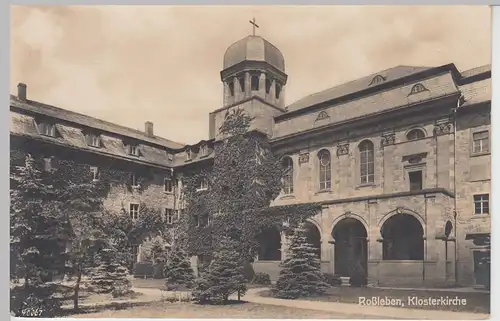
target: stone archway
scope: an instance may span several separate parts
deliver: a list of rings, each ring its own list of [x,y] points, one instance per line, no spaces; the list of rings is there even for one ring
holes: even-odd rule
[[[353,265],[359,262],[366,273],[367,269],[367,232],[365,226],[357,219],[351,217],[340,220],[334,227],[332,231],[332,236],[334,240],[335,251],[334,264],[334,273],[346,277],[350,276],[350,272]]]
[[[415,216],[408,214],[395,214],[387,219],[383,224],[381,228],[381,233],[383,240],[383,260],[424,260],[424,236],[422,224]]]
[[[305,223],[306,235],[307,243],[311,244],[315,249],[315,253],[320,260],[321,260],[321,235],[319,230],[317,226],[311,222],[307,222]]]

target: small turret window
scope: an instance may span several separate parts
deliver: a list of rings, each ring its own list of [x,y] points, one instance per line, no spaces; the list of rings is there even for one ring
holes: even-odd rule
[[[282,89],[281,84],[276,84],[276,99],[279,99],[280,98],[281,90]]]
[[[256,75],[251,77],[251,90],[254,91],[258,91],[259,89],[259,77]]]
[[[266,79],[266,94],[269,94],[271,87],[272,83],[270,79]]]
[[[241,91],[241,92],[245,92],[245,84],[244,77],[239,77],[238,80],[240,85]]]

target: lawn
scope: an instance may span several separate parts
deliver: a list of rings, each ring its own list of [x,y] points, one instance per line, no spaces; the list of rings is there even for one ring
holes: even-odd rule
[[[113,310],[108,307],[99,311],[93,311],[89,313],[85,313],[66,316],[73,318],[214,318],[227,318],[233,319],[238,318],[259,319],[362,319],[375,319],[374,317],[359,315],[351,315],[285,307],[250,303],[242,303],[220,306],[202,305],[186,303],[173,303],[158,302],[145,305],[141,305],[122,307]]]
[[[423,309],[431,310],[431,309],[460,312],[484,313],[486,314],[490,313],[490,294],[477,292],[475,293],[461,293],[449,291],[416,290],[382,289],[368,287],[364,288],[340,287],[331,287],[325,295],[303,299],[308,300],[328,302],[338,302],[359,304],[359,297],[373,298],[371,297],[384,298],[399,298],[404,304],[404,308]],[[420,299],[431,298],[439,298],[444,297],[466,299],[466,305],[433,305],[421,306],[408,304],[408,298],[414,296]],[[270,296],[270,290],[264,290],[258,293],[263,296]]]

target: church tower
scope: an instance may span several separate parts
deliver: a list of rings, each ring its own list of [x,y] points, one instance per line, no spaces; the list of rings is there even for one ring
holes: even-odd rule
[[[247,114],[255,118],[250,128],[261,132],[271,137],[274,120],[274,117],[285,112],[285,87],[287,79],[284,58],[281,52],[273,45],[262,37],[255,35],[255,21],[250,21],[254,26],[254,33],[234,43],[226,50],[223,60],[223,69],[220,74],[223,87],[223,106],[210,114],[210,138],[218,138],[218,130],[224,120],[226,113],[235,108],[240,108],[245,110]]]

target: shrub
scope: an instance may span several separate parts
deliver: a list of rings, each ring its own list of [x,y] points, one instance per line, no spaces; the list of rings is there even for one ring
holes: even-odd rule
[[[270,285],[271,283],[270,277],[269,274],[260,272],[256,272],[254,277],[252,281],[252,283],[256,284],[265,285]]]
[[[336,275],[329,273],[325,273],[323,274],[326,283],[332,286],[340,286],[342,283],[342,281],[338,275]]]
[[[159,263],[154,264],[154,273],[153,277],[156,279],[162,279],[165,277],[164,274],[165,265],[163,262],[159,262]]]
[[[365,287],[367,284],[367,277],[365,272],[360,262],[356,261],[353,265],[351,269],[351,273],[350,277],[349,282],[352,287]]]

